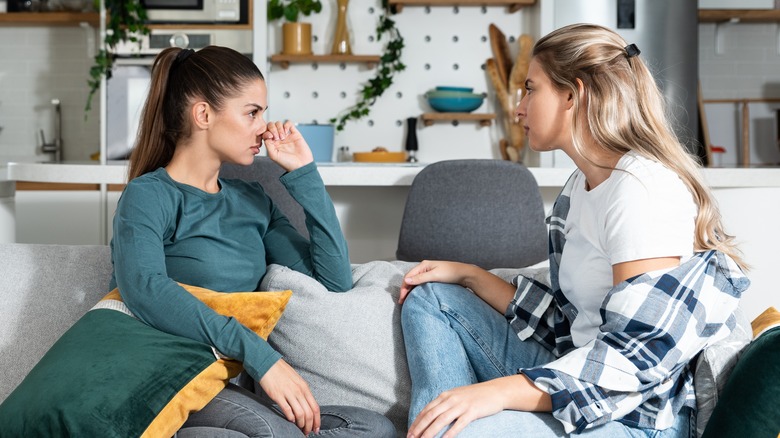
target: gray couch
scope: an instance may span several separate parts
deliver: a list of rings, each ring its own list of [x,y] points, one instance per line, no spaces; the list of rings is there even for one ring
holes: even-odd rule
[[[373,409],[388,416],[402,435],[405,430],[410,394],[410,383],[400,327],[400,308],[397,302],[402,276],[415,263],[398,261],[377,261],[353,266],[354,289],[341,295],[329,292],[313,279],[283,267],[271,265],[260,286],[261,290],[293,290],[293,294],[281,319],[268,340],[307,381],[320,404],[349,404]],[[111,269],[109,248],[105,246],[80,246],[13,244],[0,244],[0,265],[3,269],[0,279],[0,366],[6,376],[0,382],[0,403],[6,398],[57,339],[107,292]],[[696,379],[697,393],[701,414],[698,427],[701,431],[717,400],[717,395],[735,362],[738,353],[750,340],[750,323],[742,316],[732,338],[711,347],[698,359]],[[268,160],[258,159],[254,167],[225,166],[221,176],[259,180],[273,200],[299,230],[305,234],[302,211],[277,179],[283,170]],[[491,271],[509,280],[521,272],[544,282],[544,269],[495,269]]]
[[[293,295],[281,319],[269,338],[270,342],[307,381],[320,404],[349,404],[366,407],[384,413],[394,422],[400,434],[405,431],[410,384],[400,328],[400,309],[396,303],[402,276],[414,263],[395,261],[377,261],[353,266],[354,290],[341,294],[331,293],[313,279],[281,266],[271,265],[261,285],[261,290],[294,290]],[[5,372],[0,384],[0,403],[6,398],[57,339],[101,298],[106,294],[111,268],[109,247],[103,246],[0,244],[0,264],[3,268],[0,283],[0,367]],[[750,323],[741,315],[738,329],[731,338],[711,347],[699,358],[696,377],[697,393],[700,411],[708,414],[714,407],[718,393],[735,363],[739,352],[750,341]],[[498,276],[508,279],[521,272],[542,279],[542,269],[493,269]],[[705,422],[700,418],[699,430],[703,430]]]

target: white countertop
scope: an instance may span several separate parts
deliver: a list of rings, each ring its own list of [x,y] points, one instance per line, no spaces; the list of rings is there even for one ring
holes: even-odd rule
[[[122,184],[126,182],[127,168],[124,162],[103,165],[84,163],[49,164],[45,163],[22,163],[8,162],[7,176],[8,180],[56,183],[114,184]],[[392,164],[358,163],[319,163],[318,168],[326,186],[409,186],[417,174],[425,165],[424,163],[408,164],[404,163]],[[715,188],[742,187],[780,187],[780,168],[704,168],[704,176],[710,186]],[[561,187],[573,170],[569,168],[543,168],[533,167],[529,169],[536,179],[540,187]]]

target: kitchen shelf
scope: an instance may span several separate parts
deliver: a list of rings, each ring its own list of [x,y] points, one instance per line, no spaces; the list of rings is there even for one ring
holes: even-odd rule
[[[78,26],[83,22],[95,27],[99,25],[99,13],[95,12],[11,12],[0,14],[0,26]]]
[[[699,22],[710,22],[714,23],[735,20],[742,22],[762,23],[780,22],[780,10],[776,9],[760,10],[726,10],[704,9],[699,9],[698,14]]]
[[[507,6],[510,13],[515,12],[526,6],[531,6],[536,4],[536,0],[447,0],[389,0],[388,4],[391,10],[395,12],[401,12],[404,6],[429,6],[433,7],[442,6]]]
[[[479,122],[480,126],[491,126],[492,121],[496,119],[496,114],[492,113],[475,113],[438,112],[434,113],[425,113],[421,115],[424,126],[431,126],[434,122],[441,121],[475,121]]]
[[[323,63],[365,63],[368,68],[372,68],[381,61],[381,57],[377,55],[292,55],[279,54],[271,56],[271,62],[280,64],[282,69],[287,69],[291,63],[306,63],[310,62]]]

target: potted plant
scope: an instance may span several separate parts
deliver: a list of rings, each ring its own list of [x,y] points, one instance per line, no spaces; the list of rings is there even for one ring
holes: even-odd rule
[[[271,21],[283,18],[287,20],[282,26],[283,40],[283,53],[289,55],[307,55],[312,53],[311,44],[312,33],[311,30],[311,23],[297,22],[300,14],[307,16],[313,13],[319,13],[322,9],[322,4],[320,0],[269,0],[267,12],[268,16],[268,21]]]
[[[91,107],[92,98],[99,88],[103,76],[110,80],[115,56],[113,52],[120,42],[139,42],[138,36],[147,35],[151,32],[146,24],[148,19],[146,10],[139,0],[104,0],[104,5],[109,19],[106,25],[106,30],[104,40],[104,45],[94,57],[94,64],[90,69],[90,76],[88,83],[90,89],[85,108],[85,118]]]

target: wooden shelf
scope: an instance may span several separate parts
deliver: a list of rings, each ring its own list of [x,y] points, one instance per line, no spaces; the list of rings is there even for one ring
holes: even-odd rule
[[[506,6],[511,14],[526,6],[531,6],[536,4],[536,0],[446,0],[389,0],[388,3],[392,11],[396,12],[401,12],[404,6],[429,6],[433,7],[446,6]]]
[[[290,63],[307,63],[311,62],[320,63],[365,63],[368,68],[372,68],[380,62],[381,58],[379,55],[313,55],[290,55],[278,54],[271,56],[271,62],[278,63],[283,69],[287,69]]]
[[[764,23],[773,22],[780,22],[780,10],[776,9],[764,10],[726,10],[704,9],[699,9],[698,14],[699,22],[725,22],[733,20],[737,20],[740,22]]]
[[[82,23],[86,23],[92,26],[99,26],[99,13],[95,12],[11,12],[0,14],[0,26],[78,26]]]
[[[490,113],[467,113],[445,112],[437,112],[433,113],[425,113],[421,115],[424,126],[431,126],[434,122],[441,121],[477,121],[482,126],[490,126],[493,120],[496,119],[496,114]]]

